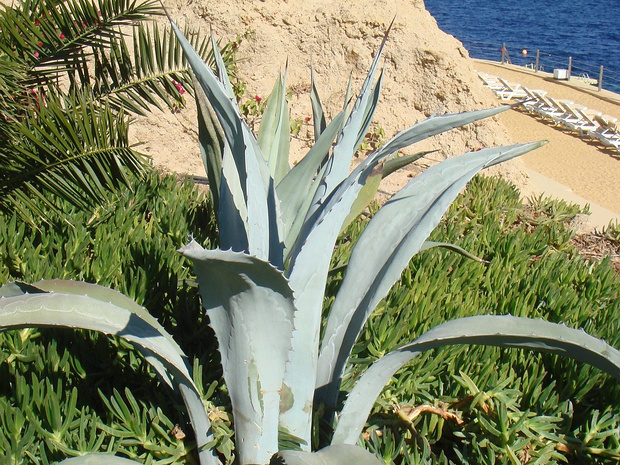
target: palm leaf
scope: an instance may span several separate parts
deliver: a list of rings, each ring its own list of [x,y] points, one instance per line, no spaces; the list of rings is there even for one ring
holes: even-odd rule
[[[178,41],[170,28],[161,28],[155,23],[151,26],[140,23],[133,30],[133,39],[130,45],[124,36],[116,36],[111,39],[106,50],[96,48],[94,52],[95,72],[92,81],[93,93],[98,98],[107,97],[112,107],[143,115],[154,106],[162,110],[162,102],[169,108],[185,105],[183,94],[186,90],[191,93],[194,87],[187,63]],[[197,34],[192,34],[187,31],[185,33],[198,53],[205,61],[213,63],[213,56],[207,40],[199,40]]]
[[[24,3],[18,8],[5,7],[0,14],[0,49],[15,59],[23,62],[28,66],[30,75],[39,82],[44,82],[54,78],[61,72],[74,70],[82,64],[83,58],[90,53],[89,49],[108,46],[110,39],[121,34],[118,26],[129,25],[161,13],[160,5],[151,0],[139,4],[134,0],[102,0],[93,2],[88,0],[72,0],[61,2],[47,1]]]
[[[33,215],[40,214],[32,198],[40,198],[51,207],[46,193],[60,196],[80,208],[97,203],[105,191],[123,184],[129,185],[131,174],[141,174],[146,165],[146,158],[128,144],[128,124],[122,112],[116,115],[107,105],[97,108],[88,94],[74,94],[64,99],[51,94],[45,105],[34,106],[28,110],[25,119],[14,123],[19,138],[0,150],[0,209],[5,212],[15,208],[26,221],[33,222]]]

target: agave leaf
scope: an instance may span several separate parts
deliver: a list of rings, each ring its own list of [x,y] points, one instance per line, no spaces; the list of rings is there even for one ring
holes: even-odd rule
[[[436,227],[444,213],[468,181],[479,171],[499,159],[503,160],[521,155],[538,147],[543,143],[532,143],[472,152],[449,160],[430,168],[412,180],[386,203],[375,215],[364,230],[353,250],[345,276],[330,312],[321,349],[316,387],[321,388],[321,397],[329,406],[333,406],[339,389],[339,381],[352,347],[367,319],[379,302],[399,278],[412,257],[417,253],[432,230]]]
[[[328,157],[332,142],[341,129],[341,125],[344,120],[344,113],[340,112],[330,123],[321,134],[317,141],[309,151],[288,173],[276,187],[276,192],[279,198],[287,200],[281,204],[284,229],[285,246],[289,247],[294,242],[310,204],[307,200],[313,196],[309,194],[316,175],[320,168]],[[299,216],[301,221],[295,221]],[[296,222],[297,228],[292,228]],[[303,204],[307,203],[304,209]]]
[[[360,191],[351,208],[351,211],[343,223],[341,229],[341,233],[365,210],[375,197],[379,189],[381,180],[392,174],[399,169],[403,168],[422,157],[434,151],[424,151],[409,155],[402,156],[388,160],[383,164],[380,170],[373,171]]]
[[[334,147],[332,156],[328,162],[328,167],[324,176],[321,180],[321,189],[317,190],[313,202],[315,210],[349,174],[352,157],[361,141],[360,134],[362,139],[366,133],[376,106],[381,86],[382,73],[375,88],[371,89],[379,62],[392,25],[390,25],[374,58],[369,71],[346,123]]]
[[[378,150],[365,159],[362,163],[355,168],[351,173],[317,209],[308,212],[301,230],[289,255],[292,262],[296,260],[300,252],[304,249],[309,237],[317,227],[329,222],[329,231],[339,231],[346,216],[349,212],[352,204],[367,180],[379,164],[388,157],[409,145],[445,131],[482,119],[492,116],[507,110],[510,106],[502,106],[490,109],[431,117],[399,133]],[[333,245],[325,244],[325,250],[331,250]],[[501,162],[504,158],[498,157],[497,163]],[[318,189],[325,190],[323,184]]]
[[[385,462],[380,461],[377,457],[364,449],[355,445],[345,444],[336,444],[324,448],[316,452],[292,451],[288,450],[284,451],[280,451],[271,458],[270,465],[343,465],[347,464],[366,465],[381,465]]]
[[[353,147],[353,153],[355,153],[365,137],[372,121],[380,96],[384,74],[384,68],[382,68],[378,79],[370,93],[370,97],[366,105],[357,138]],[[337,151],[336,147],[334,150]]]
[[[423,157],[432,153],[437,152],[437,150],[429,150],[427,151],[422,151],[412,154],[399,156],[385,161],[382,172],[382,179],[387,177],[398,170],[405,167]]]
[[[139,462],[128,459],[113,456],[113,455],[100,453],[102,454],[92,454],[66,459],[58,463],[58,465],[143,465]]]
[[[366,182],[369,175],[375,170],[377,165],[398,151],[412,144],[451,129],[465,125],[475,121],[493,116],[509,109],[509,105],[494,108],[456,114],[449,114],[430,117],[399,133],[375,152],[368,157],[352,171],[350,175],[319,206],[308,213],[304,226],[297,241],[297,248],[293,256],[298,253],[306,238],[317,224],[322,223],[328,215],[333,215],[332,210],[335,205],[343,201],[352,202]],[[320,190],[325,191],[325,187],[322,182]],[[502,162],[503,158],[498,158],[497,163]]]
[[[420,251],[428,250],[437,247],[444,248],[457,253],[465,257],[480,263],[489,263],[489,262],[475,255],[463,248],[455,244],[444,242],[424,241],[420,249]]]
[[[288,162],[290,145],[290,123],[288,107],[286,99],[286,70],[283,77],[279,76],[267,101],[266,107],[262,117],[258,135],[258,142],[269,166],[271,177],[275,180],[276,186],[282,180],[289,170]]]
[[[191,69],[216,113],[223,129],[227,141],[230,146],[237,165],[237,171],[241,174],[246,174],[245,163],[245,140],[242,128],[243,124],[236,106],[231,100],[225,87],[214,75],[210,68],[206,65],[190,43],[178,28],[175,23],[171,21],[171,25],[181,45]],[[242,177],[242,186],[245,193],[245,178]]]
[[[269,212],[277,209],[277,202],[266,164],[257,142],[246,124],[241,118],[237,107],[229,97],[229,92],[224,84],[219,81],[197,53],[172,20],[172,27],[180,42],[188,62],[214,110],[222,128],[238,174],[239,184],[244,198],[240,199],[235,189],[228,186],[219,197],[224,197],[230,194],[235,201],[231,202],[239,208],[245,202],[247,209],[247,219],[240,215],[233,217],[233,225],[220,224],[220,229],[230,229],[235,233],[239,232],[239,218],[246,221],[245,226],[247,233],[247,252],[265,260],[271,259],[275,254],[270,252],[270,247],[280,248],[281,241],[279,237],[270,237],[270,234],[282,230],[277,223],[278,217],[269,217]],[[240,252],[245,244],[241,236],[240,242],[231,244],[232,249]],[[227,165],[226,156],[223,164]],[[220,215],[220,222],[225,217]],[[232,171],[232,167],[228,167],[228,171]]]
[[[620,380],[620,351],[601,340],[587,334],[583,331],[550,322],[506,315],[507,316],[478,316],[458,319],[439,325],[412,342],[386,355],[372,365],[361,377],[347,399],[341,414],[331,444],[356,444],[375,400],[387,382],[399,368],[424,351],[444,346],[462,344],[477,344],[504,347],[526,348],[558,354],[595,366]]]
[[[195,76],[192,75],[195,92],[195,97],[197,108],[198,132],[200,149],[204,167],[209,181],[210,192],[210,196],[214,211],[219,212],[219,198],[221,186],[221,181],[222,161],[225,141],[223,131],[213,109],[208,101],[204,92],[196,80]]]
[[[235,95],[232,85],[229,79],[228,72],[223,58],[220,52],[219,46],[216,39],[214,34],[211,32],[211,42],[217,75],[218,79],[222,84],[224,88],[226,94],[235,107],[237,106],[236,102]]]
[[[266,463],[278,447],[278,415],[283,381],[293,328],[293,316],[294,312],[293,295],[284,276],[269,263],[247,254],[218,250],[205,250],[193,241],[179,251],[193,261],[204,306],[217,337],[226,382],[232,403],[240,463]]]
[[[384,165],[380,165],[374,170],[373,170],[366,180],[366,182],[359,192],[351,207],[351,210],[343,222],[339,232],[342,233],[370,204],[377,194],[381,181],[383,178],[383,169]]]
[[[235,162],[228,143],[225,142],[223,150],[222,171],[220,178],[218,220],[220,247],[224,249],[230,249],[236,251],[241,251],[248,250],[248,219],[247,206],[239,174],[236,168]]]
[[[315,70],[314,69],[313,63],[311,63],[311,101],[313,114],[314,132],[314,138],[316,143],[326,127],[326,121],[322,105],[316,86]]]
[[[142,318],[146,310],[137,310],[137,305],[114,291],[102,289],[98,286],[71,282],[65,283],[58,281],[45,281],[37,284],[43,287],[69,289],[73,293],[47,292],[0,298],[0,330],[5,330],[33,326],[52,326],[92,330],[121,337],[132,343],[138,350],[144,354],[149,362],[158,361],[153,365],[164,379],[172,379],[179,388],[187,408],[194,428],[201,464],[217,465],[218,461],[212,450],[205,449],[213,440],[209,420],[198,390],[189,373],[184,355],[166,332],[152,317]],[[86,291],[93,296],[83,294]],[[105,299],[100,301],[99,296]]]
[[[321,310],[325,290],[324,285],[329,269],[331,254],[343,222],[351,210],[352,205],[368,178],[383,159],[405,146],[404,142],[412,143],[445,130],[495,114],[508,108],[500,107],[492,110],[484,110],[457,115],[445,115],[427,120],[397,135],[381,149],[370,156],[355,169],[314,212],[309,211],[296,240],[291,248],[287,270],[290,285],[295,293],[295,303],[298,310],[295,316],[295,327],[300,330],[293,334],[291,361],[286,376],[286,383],[292,390],[296,404],[286,415],[286,427],[295,435],[309,441],[310,411],[307,404],[313,395],[308,385],[308,377],[317,372],[317,357]],[[331,369],[330,364],[335,362],[331,361],[320,370],[325,373]],[[325,188],[322,182],[318,189]],[[299,354],[312,354],[303,357]]]

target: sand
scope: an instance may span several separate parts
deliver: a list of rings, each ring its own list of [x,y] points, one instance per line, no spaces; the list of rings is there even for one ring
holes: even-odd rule
[[[522,157],[530,175],[535,193],[545,192],[578,203],[588,202],[597,213],[603,213],[596,221],[598,227],[604,226],[613,218],[620,219],[620,154],[599,144],[580,137],[520,111],[511,110],[500,115],[500,121],[514,140],[521,141],[547,139],[549,144]],[[547,90],[550,96],[562,99],[567,99],[595,110],[620,118],[620,96],[604,90],[599,93],[596,88],[578,81],[557,81],[548,73],[535,73],[531,70],[519,67],[484,61],[476,60],[475,65],[478,70],[503,77],[512,82],[517,82],[530,88]]]

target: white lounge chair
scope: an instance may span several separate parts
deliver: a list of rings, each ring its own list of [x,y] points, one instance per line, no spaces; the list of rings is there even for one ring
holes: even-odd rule
[[[499,83],[503,85],[504,89],[494,90],[495,94],[503,101],[513,100],[526,98],[527,94],[521,89],[521,85],[517,83],[510,83],[506,80],[498,76]]]
[[[500,90],[505,87],[498,81],[497,77],[483,72],[477,72],[478,76],[482,81],[484,86],[492,89],[493,90]]]
[[[597,115],[602,115],[602,113],[594,110],[589,110],[584,107],[576,106],[575,110],[581,118],[580,120],[574,123],[570,122],[566,124],[567,129],[577,132],[579,135],[583,137],[588,135],[588,132],[597,130],[600,126],[594,119]]]
[[[534,89],[532,90],[522,85],[522,89],[527,96],[521,100],[522,107],[525,111],[531,114],[538,114],[538,110],[540,107],[545,105],[545,101],[541,98],[547,95],[547,91],[538,89]]]
[[[568,129],[570,129],[570,124],[576,124],[582,121],[582,117],[577,111],[577,107],[583,110],[587,110],[586,106],[579,105],[567,100],[555,100],[559,107],[565,111],[562,115],[556,115],[552,117],[554,123],[562,125]]]
[[[538,107],[537,110],[538,115],[543,118],[548,119],[554,122],[553,118],[561,115],[565,113],[564,109],[557,100],[550,96],[546,95],[539,95],[540,99],[544,103]]]
[[[617,125],[617,118],[606,115],[597,115],[593,118],[600,126],[596,129],[588,132],[589,136],[600,141],[604,145],[608,147],[614,147],[620,153],[620,134]]]

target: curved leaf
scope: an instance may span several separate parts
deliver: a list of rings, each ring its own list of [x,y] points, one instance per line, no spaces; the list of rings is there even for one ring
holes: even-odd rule
[[[237,206],[235,211],[242,212],[244,203],[247,209],[247,217],[233,214],[230,224],[224,223],[220,224],[220,238],[229,242],[230,247],[239,252],[244,250],[264,260],[272,260],[276,266],[281,266],[282,241],[278,235],[281,231],[278,215],[269,215],[278,209],[278,202],[274,190],[273,182],[270,178],[268,168],[259,146],[247,125],[241,118],[239,110],[234,100],[230,98],[229,91],[225,84],[219,81],[178,28],[174,22],[170,21],[188,61],[196,77],[216,114],[222,128],[233,159],[241,192],[239,193],[233,184],[224,187],[220,195],[222,204],[226,206]],[[245,222],[246,237],[241,234],[240,220]],[[228,164],[225,151],[223,165],[225,170]],[[219,215],[221,221],[228,219],[225,215]],[[233,178],[233,166],[228,166]],[[231,238],[238,239],[238,242],[231,242]],[[233,232],[231,237],[226,232]]]
[[[187,367],[183,354],[162,327],[151,316],[143,318],[144,309],[137,310],[135,304],[114,291],[106,290],[95,285],[84,285],[80,283],[56,281],[44,282],[37,283],[43,287],[71,289],[74,293],[47,292],[0,298],[0,330],[14,329],[32,326],[52,326],[92,330],[121,337],[132,343],[158,371],[163,378],[168,380],[173,379],[181,392],[194,428],[201,464],[216,465],[218,461],[213,451],[206,449],[207,445],[213,441],[209,420],[198,390],[193,381]],[[94,296],[84,294],[85,289]],[[107,300],[100,300],[99,295]]]
[[[295,293],[295,304],[298,311],[295,318],[295,327],[300,329],[293,334],[293,350],[291,364],[295,371],[286,374],[300,391],[294,393],[296,408],[290,412],[302,416],[297,412],[306,412],[307,418],[288,419],[293,434],[309,442],[310,411],[306,404],[313,395],[307,381],[317,370],[320,324],[322,305],[325,289],[324,285],[329,271],[330,259],[340,229],[360,191],[381,161],[403,147],[405,142],[412,143],[451,128],[499,113],[510,107],[499,108],[455,115],[445,115],[428,119],[397,135],[381,149],[370,156],[353,171],[314,212],[310,211],[290,252],[287,273],[291,287]],[[325,190],[325,186],[322,181],[318,189]],[[298,354],[312,354],[304,357]],[[499,155],[496,160],[504,160]],[[324,372],[334,368],[329,366]]]
[[[315,144],[326,127],[326,121],[321,101],[316,86],[316,81],[314,68],[313,61],[311,64],[311,102],[313,115],[314,135]]]
[[[270,465],[346,465],[350,464],[361,465],[383,465],[384,462],[380,461],[376,456],[358,446],[347,444],[336,444],[324,448],[316,452],[292,451],[280,451],[271,458]]]
[[[293,167],[276,187],[276,192],[279,198],[287,200],[281,204],[284,227],[285,248],[289,248],[294,243],[310,205],[308,198],[312,199],[312,193],[313,183],[321,165],[323,165],[328,156],[333,141],[340,129],[344,118],[344,113],[340,112],[321,133],[317,141],[305,156]]]
[[[218,340],[225,381],[232,401],[237,443],[241,463],[266,463],[278,447],[278,418],[281,398],[280,393],[284,390],[283,403],[290,401],[286,398],[287,390],[283,386],[283,378],[291,344],[294,311],[293,294],[282,274],[269,263],[246,254],[217,250],[205,250],[194,241],[179,251],[193,261],[203,305],[207,313]]]
[[[412,180],[386,203],[375,215],[364,230],[353,250],[345,276],[330,312],[321,349],[317,378],[317,387],[322,388],[321,397],[329,406],[333,406],[339,389],[339,381],[350,352],[364,324],[378,303],[400,277],[403,270],[412,258],[420,249],[445,212],[469,180],[480,170],[496,162],[518,156],[539,147],[542,143],[530,143],[473,152],[447,160],[430,168]]]
[[[593,365],[620,380],[620,351],[600,340],[587,334],[582,330],[578,330],[550,322],[506,315],[507,316],[478,316],[458,319],[439,325],[421,336],[413,342],[390,353],[377,361],[362,375],[349,395],[341,414],[331,444],[356,444],[371,409],[384,386],[397,370],[424,351],[449,345],[466,344],[478,344],[503,347],[525,348],[554,353]]]

